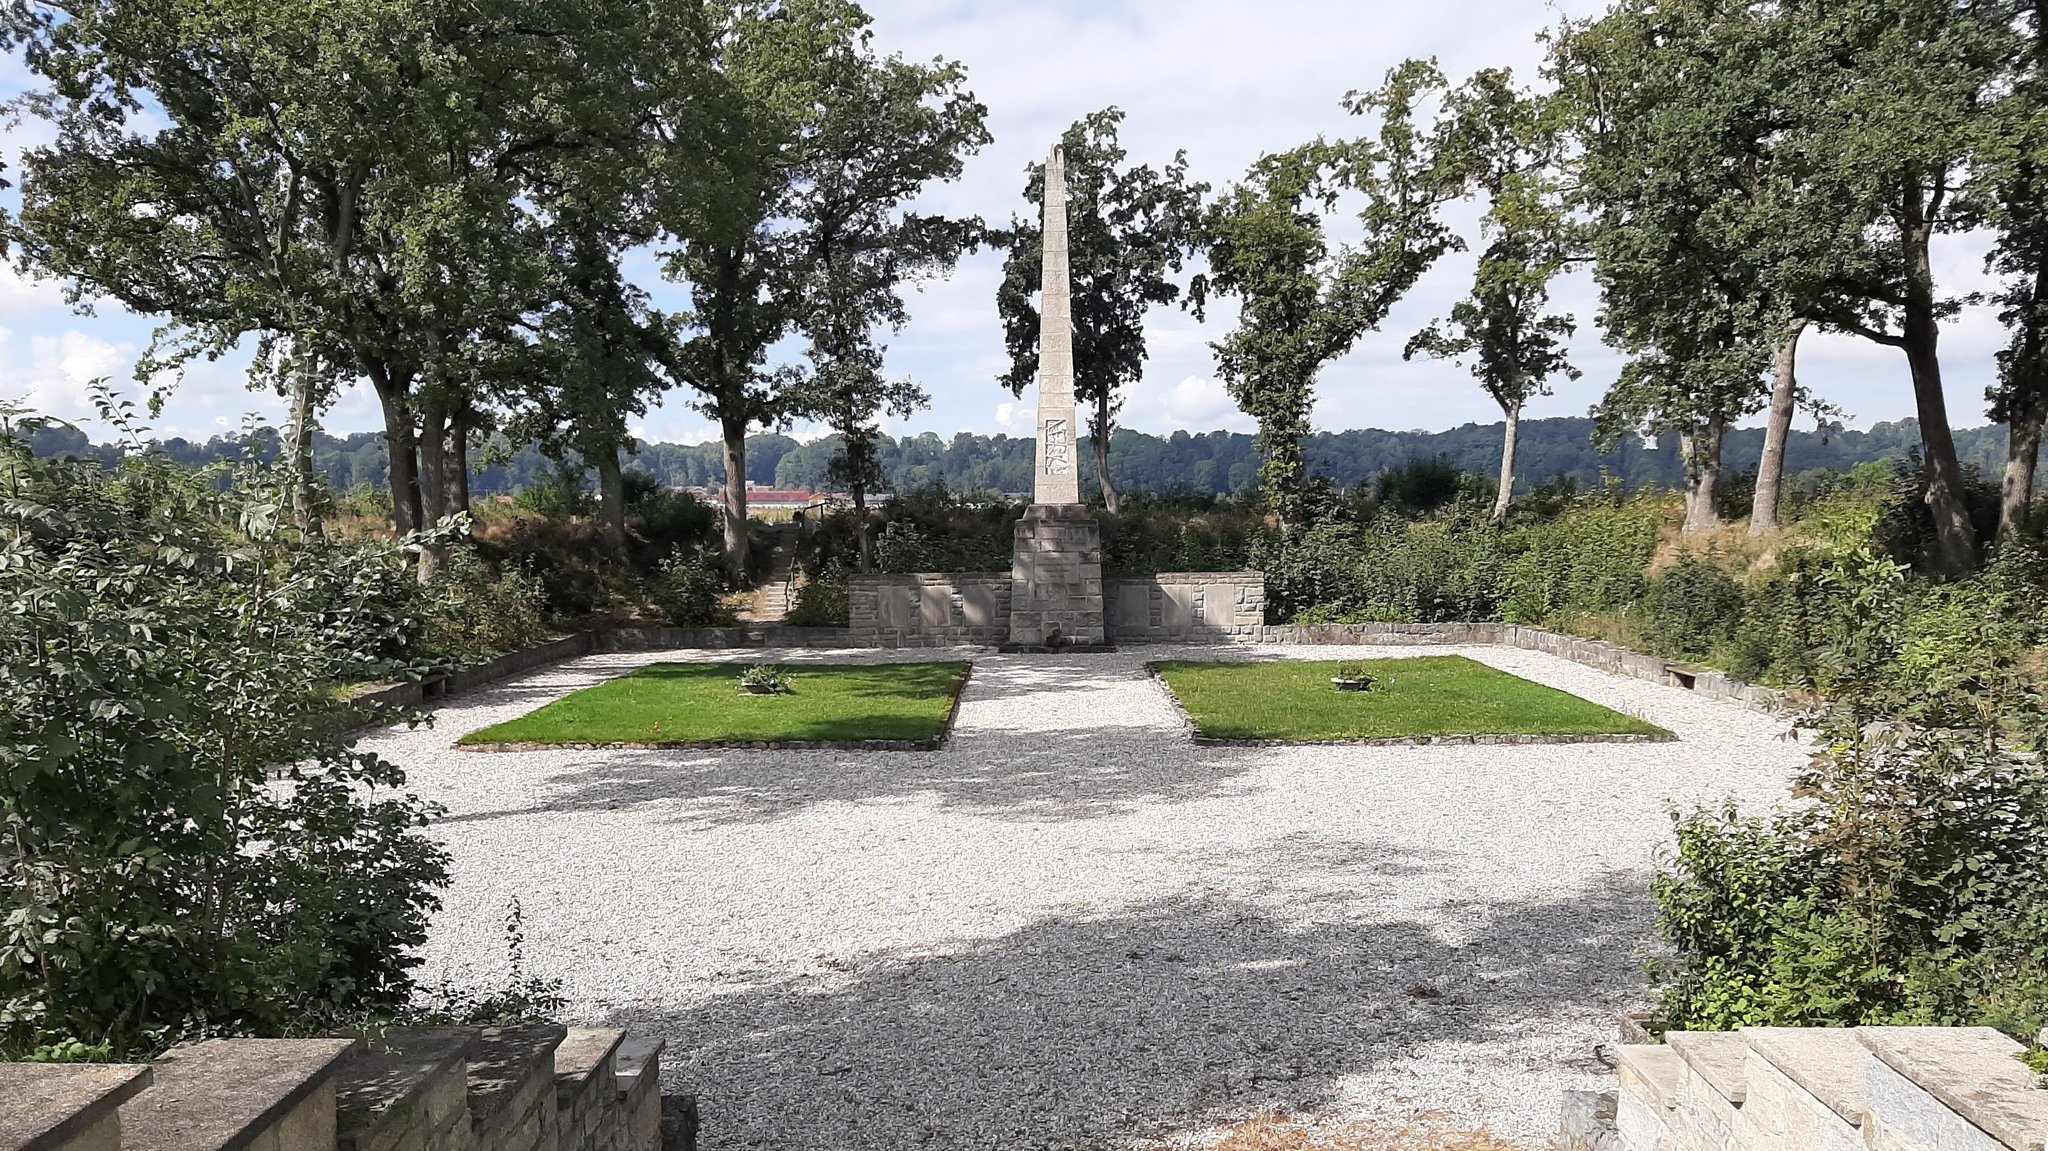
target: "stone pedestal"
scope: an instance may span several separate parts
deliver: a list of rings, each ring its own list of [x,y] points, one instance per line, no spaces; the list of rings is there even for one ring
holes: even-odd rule
[[[1099,524],[1084,504],[1033,504],[1015,528],[1009,641],[1012,646],[1031,648],[1103,647],[1107,646]]]

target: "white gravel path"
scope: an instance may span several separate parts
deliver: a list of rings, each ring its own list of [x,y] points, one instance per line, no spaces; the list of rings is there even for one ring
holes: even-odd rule
[[[1334,1121],[1440,1113],[1537,1145],[1555,1131],[1560,1091],[1608,1081],[1602,1058],[1619,1014],[1642,1003],[1641,955],[1653,939],[1646,881],[1656,846],[1669,840],[1667,803],[1779,800],[1804,755],[1783,721],[1537,653],[1505,648],[1273,648],[1221,649],[1227,658],[1373,658],[1456,652],[1672,728],[1676,744],[1218,749],[1191,745],[1144,661],[1190,655],[1184,647],[1058,657],[935,652],[638,653],[591,656],[449,702],[432,728],[376,733],[365,742],[409,770],[414,788],[450,811],[437,829],[454,853],[454,882],[425,951],[425,976],[488,988],[504,981],[503,915],[511,898],[523,901],[531,967],[564,981],[576,1021],[627,1024],[668,1037],[665,1087],[699,1096],[707,1149],[1112,1148],[1193,1139],[1212,1124],[1263,1109],[1302,1110]],[[975,667],[950,744],[938,753],[587,751],[482,754],[452,750],[453,739],[649,661],[699,658],[785,662],[974,659]]]

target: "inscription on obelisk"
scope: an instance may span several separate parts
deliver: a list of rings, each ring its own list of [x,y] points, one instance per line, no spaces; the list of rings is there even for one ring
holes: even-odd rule
[[[1037,464],[1033,502],[1042,505],[1080,504],[1075,428],[1074,367],[1066,193],[1063,151],[1055,146],[1046,165],[1043,216],[1041,329],[1037,407]]]

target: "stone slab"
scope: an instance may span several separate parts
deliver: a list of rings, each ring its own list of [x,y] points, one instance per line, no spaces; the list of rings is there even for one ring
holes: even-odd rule
[[[339,1064],[357,1050],[357,1041],[347,1039],[240,1039],[205,1041],[176,1047],[154,1065],[154,1084],[120,1108],[124,1151],[241,1151],[291,1115],[300,1104],[330,1086]]]
[[[1683,1062],[1677,1053],[1662,1045],[1627,1045],[1617,1048],[1617,1072],[1625,1094],[1653,1105],[1658,1111],[1667,1111],[1675,1106]]]
[[[543,1060],[551,1061],[554,1051],[566,1039],[567,1029],[554,1023],[482,1029],[470,1058],[468,1072],[469,1106],[473,1123],[480,1127],[492,1122],[513,1099],[518,1090]]]
[[[1746,1045],[1851,1126],[1861,1126],[1865,1108],[1866,1064],[1871,1055],[1852,1030],[1835,1028],[1750,1028],[1738,1032]]]
[[[51,1151],[84,1136],[97,1125],[117,1113],[118,1106],[151,1084],[152,1070],[148,1065],[88,1064],[0,1063],[0,1126],[0,1151]]]
[[[595,1072],[609,1064],[615,1063],[618,1050],[626,1037],[626,1032],[618,1029],[584,1028],[570,1028],[555,1052],[555,1079],[559,1097],[567,1098],[582,1088]]]
[[[1745,1098],[1747,1086],[1744,1064],[1749,1045],[1734,1032],[1666,1032],[1664,1041],[1698,1076],[1730,1102],[1739,1105]]]
[[[614,1057],[615,1071],[619,1092],[622,1097],[631,1093],[644,1078],[657,1077],[659,1072],[659,1057],[665,1049],[666,1041],[658,1037],[629,1033],[616,1050]]]
[[[1874,1027],[1856,1029],[1855,1037],[1871,1054],[1969,1122],[2015,1151],[2043,1151],[2048,1142],[2048,1090],[2038,1088],[2034,1074],[2014,1057],[2024,1050],[2021,1045],[1992,1028]]]
[[[477,1042],[478,1029],[458,1027],[389,1028],[363,1037],[363,1050],[343,1064],[336,1075],[336,1151],[371,1151],[383,1145],[388,1128],[405,1128],[418,1120],[436,1083],[449,1078],[466,1079],[466,1061]],[[466,1098],[456,1104],[466,1107]]]
[[[1982,1131],[1881,1059],[1872,1058],[1867,1067],[1866,1093],[1868,1108],[1862,1134],[1868,1151],[2012,1151],[2007,1145]]]

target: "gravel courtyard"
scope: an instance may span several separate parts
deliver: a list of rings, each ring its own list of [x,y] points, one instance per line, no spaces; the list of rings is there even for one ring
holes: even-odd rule
[[[647,662],[694,657],[793,663],[963,658],[952,652],[639,653],[590,656],[449,702],[433,727],[375,733],[365,743],[408,769],[414,789],[449,809],[438,830],[454,854],[454,882],[426,949],[425,979],[491,988],[505,980],[504,912],[515,896],[525,909],[529,966],[563,981],[576,1020],[629,1025],[667,1037],[666,1088],[699,1096],[706,1149],[1109,1148],[1190,1142],[1212,1124],[1263,1109],[1300,1110],[1337,1120],[1441,1114],[1539,1147],[1555,1129],[1560,1091],[1604,1083],[1616,1017],[1642,1000],[1641,954],[1653,937],[1646,881],[1655,845],[1668,840],[1667,803],[1777,801],[1803,756],[1781,720],[1515,648],[1230,648],[1222,658],[1367,658],[1455,652],[1671,728],[1676,744],[1215,749],[1191,745],[1145,660],[1188,656],[1186,647],[1060,657],[970,653],[975,665],[951,742],[940,752],[454,751],[455,738]]]

